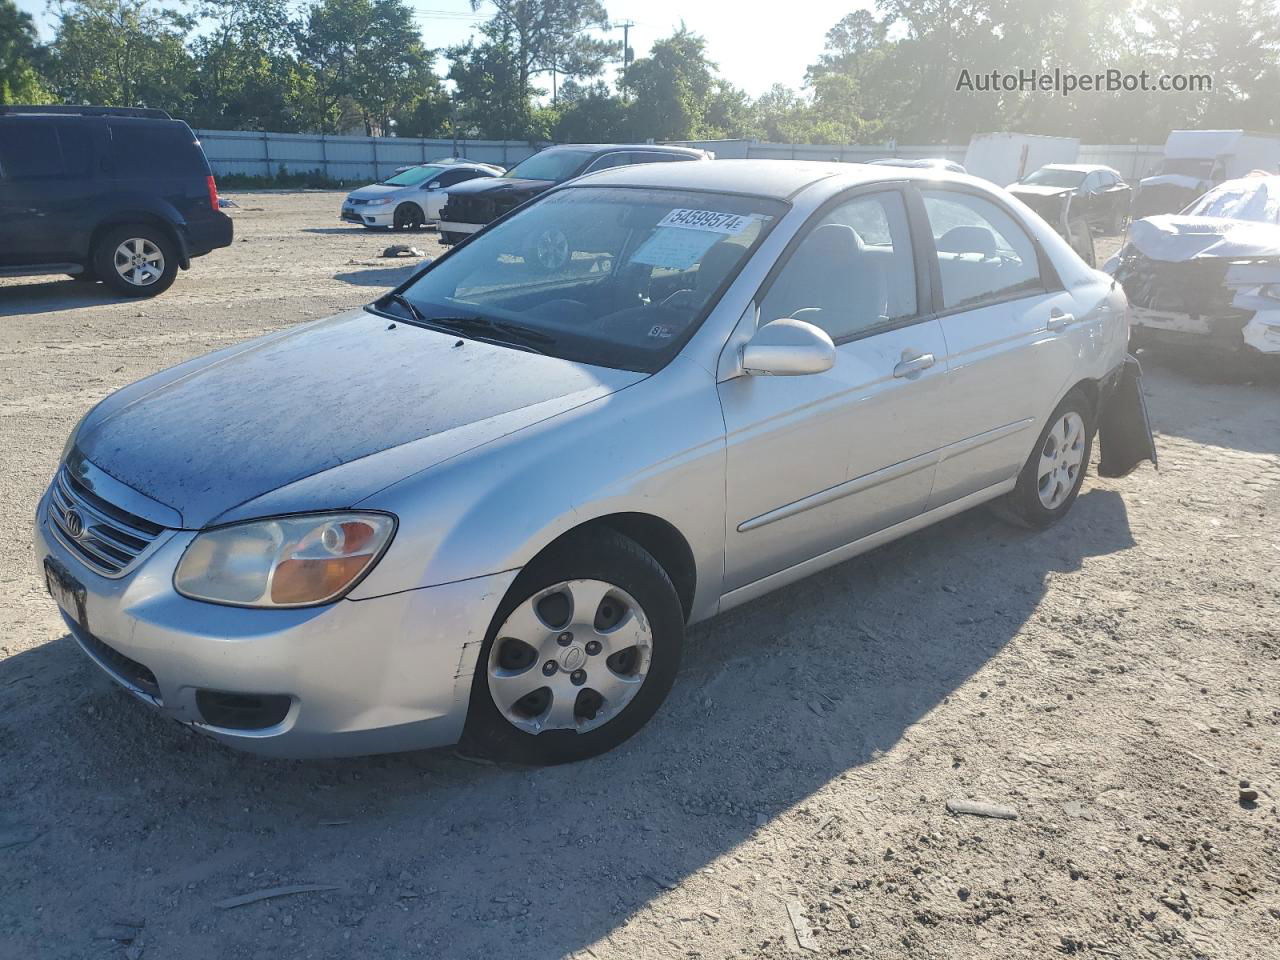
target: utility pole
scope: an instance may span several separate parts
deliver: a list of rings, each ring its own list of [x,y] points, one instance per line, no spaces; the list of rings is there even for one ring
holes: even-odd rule
[[[636,26],[635,22],[627,20],[621,23],[615,24],[615,28],[621,28],[624,32],[623,65],[623,71],[619,85],[620,90],[624,95],[625,100],[625,89],[626,85],[625,72],[631,61],[631,49],[629,43],[629,29]]]

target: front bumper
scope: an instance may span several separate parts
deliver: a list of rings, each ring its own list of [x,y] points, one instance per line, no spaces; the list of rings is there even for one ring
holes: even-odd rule
[[[138,567],[121,578],[104,577],[89,569],[51,534],[45,493],[38,508],[34,537],[36,567],[43,578],[46,557],[70,573],[83,588],[82,604],[59,606],[72,636],[95,663],[140,700],[230,746],[262,754],[286,757],[326,757],[400,751],[453,744],[461,737],[476,659],[496,606],[514,578],[515,571],[380,597],[304,609],[260,610],[210,604],[182,597],[172,588],[172,574],[194,531],[166,531]],[[262,729],[234,729],[209,723],[199,702],[201,691],[257,697],[289,697],[284,718]]]
[[[381,205],[374,207],[363,206],[353,207],[344,203],[340,213],[340,220],[369,227],[392,227],[394,218],[394,204]]]
[[[479,231],[486,225],[480,224],[457,221],[451,221],[441,220],[438,225],[438,229],[442,235],[446,233],[462,235],[469,235]]]

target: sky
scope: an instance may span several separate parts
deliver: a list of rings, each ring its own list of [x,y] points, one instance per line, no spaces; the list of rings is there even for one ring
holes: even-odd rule
[[[825,33],[844,15],[856,9],[872,7],[872,0],[803,0],[795,16],[787,16],[781,8],[761,3],[748,5],[735,0],[603,0],[613,23],[629,20],[637,24],[630,30],[630,43],[637,57],[645,55],[653,41],[672,34],[682,20],[689,28],[707,39],[710,59],[719,65],[722,77],[756,97],[775,83],[798,88],[803,82],[806,67],[817,58],[824,45]],[[416,12],[426,46],[437,48],[463,42],[493,9],[489,3],[473,14],[468,0],[405,0]],[[46,0],[17,0],[17,5],[35,18],[44,40],[52,39],[54,18],[46,11]],[[622,40],[622,30],[615,30],[615,39]]]

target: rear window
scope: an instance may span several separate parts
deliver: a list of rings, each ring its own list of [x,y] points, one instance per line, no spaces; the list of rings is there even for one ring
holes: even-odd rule
[[[144,179],[163,177],[196,175],[202,177],[208,174],[207,164],[193,133],[185,124],[177,123],[120,123],[111,125],[111,153],[116,177],[122,179]]]

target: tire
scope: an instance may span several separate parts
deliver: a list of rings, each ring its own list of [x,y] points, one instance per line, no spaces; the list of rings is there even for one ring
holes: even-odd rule
[[[150,224],[128,224],[108,229],[99,239],[93,250],[93,272],[117,293],[133,297],[149,297],[159,295],[171,286],[178,270],[177,250],[174,243],[163,228]],[[140,262],[128,258],[141,257]]]
[[[671,689],[680,662],[684,635],[684,614],[674,587],[660,564],[635,542],[612,531],[602,530],[569,539],[536,559],[520,573],[498,609],[479,654],[461,751],[499,761],[531,765],[550,765],[587,759],[616,747],[638,731],[656,712]],[[593,605],[591,621],[572,609],[575,600]],[[612,654],[606,645],[612,638],[616,648]]]
[[[1017,480],[1016,488],[995,504],[997,514],[1010,522],[1034,529],[1046,529],[1059,521],[1069,512],[1077,497],[1089,465],[1095,428],[1093,405],[1081,391],[1073,390],[1062,401],[1048,420]],[[1042,482],[1050,461],[1058,468],[1050,470],[1046,481]],[[1075,464],[1071,469],[1061,468],[1061,464]],[[1065,426],[1067,443],[1062,443]]]
[[[422,229],[425,223],[425,215],[417,204],[410,202],[403,202],[395,210],[393,216],[393,228],[397,230],[417,231]]]

